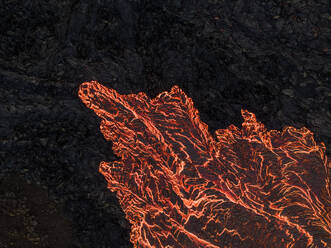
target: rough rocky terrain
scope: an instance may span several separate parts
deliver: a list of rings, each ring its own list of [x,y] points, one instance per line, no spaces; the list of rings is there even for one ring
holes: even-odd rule
[[[244,108],[256,114],[258,119],[270,129],[280,130],[288,125],[299,128],[304,126],[314,132],[316,141],[325,143],[329,158],[331,141],[331,6],[329,0],[281,0],[256,1],[230,0],[191,1],[139,0],[115,0],[79,1],[67,0],[31,1],[5,0],[0,2],[0,175],[0,248],[59,247],[103,248],[132,247],[129,238],[130,225],[126,220],[114,194],[107,190],[105,180],[98,171],[98,162],[115,160],[110,143],[105,141],[98,129],[99,119],[83,105],[77,95],[78,86],[85,81],[96,80],[124,95],[143,91],[152,98],[176,84],[192,98],[202,120],[207,123],[211,132],[232,124],[240,126],[242,121],[239,109]]]

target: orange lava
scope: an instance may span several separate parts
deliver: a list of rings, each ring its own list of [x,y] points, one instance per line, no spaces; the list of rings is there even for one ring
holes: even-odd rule
[[[305,128],[286,127],[281,131],[267,131],[263,124],[257,121],[255,115],[245,110],[240,111],[244,120],[241,130],[232,124],[226,129],[218,129],[214,138],[208,131],[207,125],[201,121],[191,99],[177,86],[172,87],[171,92],[163,92],[152,100],[143,93],[123,95],[96,82],[84,82],[79,88],[79,96],[85,105],[92,110],[102,119],[100,128],[105,138],[113,143],[113,152],[122,159],[114,162],[101,162],[99,170],[107,180],[109,189],[117,194],[118,199],[132,227],[130,240],[135,247],[213,248],[240,247],[269,248],[292,247],[331,247],[331,211],[330,172],[331,166],[326,157],[324,143],[316,144],[312,132]]]

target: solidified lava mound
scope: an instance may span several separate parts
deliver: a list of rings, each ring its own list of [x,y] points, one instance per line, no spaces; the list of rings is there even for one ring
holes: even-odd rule
[[[117,193],[120,204],[132,226],[131,241],[135,247],[214,247],[326,247],[331,244],[331,217],[330,164],[326,158],[324,143],[316,144],[312,132],[305,128],[286,127],[281,131],[267,131],[263,124],[257,121],[254,114],[242,109],[241,113],[244,119],[241,130],[234,125],[216,131],[216,139],[209,133],[207,125],[201,121],[192,101],[182,90],[175,86],[168,92],[163,92],[152,100],[143,93],[122,95],[93,81],[83,83],[79,90],[79,96],[86,106],[94,111],[102,120],[100,128],[105,138],[113,143],[113,150],[122,160],[113,162],[101,162],[99,170],[105,176],[110,190]]]

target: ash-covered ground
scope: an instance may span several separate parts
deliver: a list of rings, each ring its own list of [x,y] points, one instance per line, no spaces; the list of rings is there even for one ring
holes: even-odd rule
[[[129,238],[130,226],[123,213],[114,194],[107,189],[106,181],[98,171],[99,162],[116,160],[111,148],[111,143],[106,142],[99,130],[100,120],[82,104],[77,95],[78,86],[85,81],[96,80],[122,94],[144,92],[151,98],[177,84],[192,98],[202,120],[207,123],[211,132],[234,124],[240,127],[242,122],[240,110],[244,108],[256,114],[258,119],[269,129],[279,130],[289,125],[299,128],[305,126],[314,133],[316,142],[324,142],[330,158],[331,126],[331,5],[329,0],[282,1],[278,0],[235,0],[188,1],[146,0],[117,0],[75,1],[64,0],[38,1],[2,0],[0,4],[0,163],[0,248],[78,247],[85,248],[103,248],[132,247]]]

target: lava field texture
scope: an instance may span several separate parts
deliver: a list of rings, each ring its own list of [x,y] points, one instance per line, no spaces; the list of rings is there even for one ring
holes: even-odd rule
[[[226,129],[220,129],[215,132],[217,140],[208,132],[208,126],[200,120],[198,112],[193,105],[193,101],[177,86],[172,87],[171,92],[163,92],[152,100],[144,93],[122,95],[93,81],[83,83],[79,90],[79,96],[85,105],[92,110],[102,119],[100,129],[106,140],[112,141],[114,153],[122,160],[111,162],[101,162],[99,169],[106,179],[110,190],[117,193],[118,200],[131,224],[131,241],[135,247],[190,247],[194,248],[203,247],[213,248],[222,247],[327,247],[331,242],[331,221],[330,164],[327,159],[323,142],[317,145],[311,132],[306,128],[285,127],[282,131],[267,131],[263,124],[257,121],[255,115],[245,110],[240,111],[244,120],[241,130],[232,124]],[[248,218],[241,218],[242,214]]]
[[[186,248],[215,246],[237,248],[330,247],[330,194],[329,186],[331,147],[331,0],[38,0],[0,0],[0,248],[124,248],[173,245]]]

